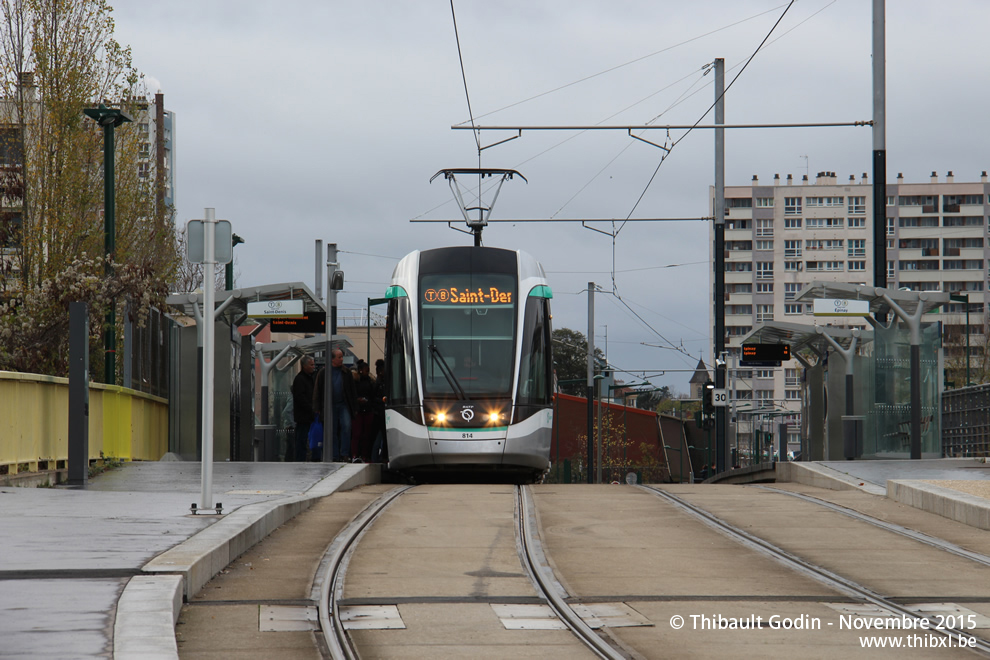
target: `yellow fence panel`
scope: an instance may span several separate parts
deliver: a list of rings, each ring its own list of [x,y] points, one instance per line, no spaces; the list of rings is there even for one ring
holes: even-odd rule
[[[0,372],[0,470],[12,474],[26,470],[65,468],[68,450],[68,379],[8,372]],[[89,457],[94,460],[104,456],[130,460],[159,460],[168,450],[168,400],[116,386],[90,384],[89,401]]]

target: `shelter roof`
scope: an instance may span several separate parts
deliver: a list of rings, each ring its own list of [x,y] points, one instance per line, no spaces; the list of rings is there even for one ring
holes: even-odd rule
[[[939,291],[920,292],[887,288],[880,288],[868,285],[837,282],[820,282],[816,281],[808,285],[795,296],[795,302],[805,302],[821,299],[839,298],[849,300],[869,301],[871,314],[889,314],[892,310],[883,296],[885,294],[908,314],[913,314],[919,305],[924,305],[923,314],[950,302],[950,294]]]
[[[742,339],[742,343],[761,343],[784,344],[789,345],[792,357],[803,349],[808,348],[820,356],[824,354],[828,346],[828,342],[818,330],[820,328],[845,348],[849,347],[853,334],[852,329],[838,326],[800,324],[787,322],[780,322],[774,321],[756,327]],[[860,343],[868,342],[873,340],[873,330],[860,330]]]
[[[215,299],[216,309],[223,308],[223,316],[232,326],[249,325],[263,325],[268,321],[257,319],[249,319],[247,315],[247,303],[254,302],[297,300],[304,301],[304,313],[326,312],[326,307],[303,282],[293,282],[240,288],[229,291],[215,291]],[[202,306],[203,292],[179,293],[169,295],[167,299],[168,304],[180,309],[189,317],[196,317],[194,306]]]

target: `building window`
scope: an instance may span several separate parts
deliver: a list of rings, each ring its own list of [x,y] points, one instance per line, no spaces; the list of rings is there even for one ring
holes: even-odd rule
[[[769,379],[773,379],[774,373],[772,369],[762,369],[758,370],[755,370],[754,375],[755,378]]]
[[[756,390],[755,393],[757,400],[766,402],[767,401],[772,401],[774,398],[774,390]]]
[[[731,337],[742,337],[748,334],[752,331],[752,326],[726,326],[726,334]]]
[[[753,392],[750,390],[738,390],[734,393],[733,400],[753,400]]]
[[[772,293],[774,285],[773,282],[757,282],[756,287],[757,293]]]
[[[842,206],[844,201],[844,197],[807,197],[806,202],[808,207],[829,207]]]
[[[802,254],[801,240],[784,240],[784,258],[800,258]]]
[[[726,208],[752,208],[752,198],[725,198],[725,204]]]
[[[825,271],[840,271],[844,270],[844,262],[840,261],[807,261],[806,270],[811,271],[816,271],[820,272]]]
[[[773,236],[774,230],[773,223],[773,219],[756,219],[756,237],[762,237]]]
[[[802,218],[785,218],[784,223],[785,229],[802,229]]]
[[[773,270],[774,262],[756,262],[757,267],[756,274],[757,279],[773,279]]]
[[[866,213],[866,196],[851,196],[848,199],[847,213],[851,215],[862,215]]]
[[[861,261],[850,260],[848,263],[848,271],[866,271],[866,261]]]
[[[784,211],[785,215],[802,215],[802,198],[798,197],[785,197],[785,209]]]
[[[853,228],[866,228],[866,219],[861,217],[849,217],[848,220],[848,227],[852,229]]]
[[[852,257],[866,257],[866,239],[849,239],[847,256]]]
[[[752,316],[752,305],[725,305],[725,315],[741,315]]]
[[[752,294],[752,283],[726,283],[725,288],[726,292],[730,294],[736,293],[737,294]]]
[[[894,235],[895,231],[895,219],[888,217],[887,220],[887,228],[886,235],[890,236]]]
[[[773,321],[774,305],[756,305],[756,323],[767,323]]]
[[[758,240],[754,243],[756,243],[755,248],[757,250],[772,251],[774,248],[774,244],[773,240]]]
[[[807,218],[806,225],[805,225],[807,229],[835,229],[844,227],[844,218]]]
[[[800,381],[798,369],[786,368],[785,371],[785,387],[800,387]]]
[[[943,260],[943,270],[983,270],[983,260],[947,260]]]
[[[752,262],[725,262],[725,272],[752,272]]]
[[[965,226],[976,227],[983,227],[983,216],[945,216],[943,219],[943,226],[948,227],[961,227]]]
[[[916,195],[912,196],[899,196],[898,201],[898,206],[915,206],[932,207],[932,212],[934,212],[934,208],[938,202],[938,196],[922,195]]]
[[[785,390],[785,400],[800,400],[800,390]]]
[[[752,241],[725,241],[725,251],[751,251],[753,245]]]
[[[917,270],[922,271],[939,270],[939,264],[938,260],[900,260],[898,268],[902,271],[912,271]],[[950,262],[946,259],[946,263]]]
[[[774,205],[774,200],[771,196],[770,198],[756,198],[757,207],[762,208],[772,208]]]
[[[785,300],[793,300],[796,295],[801,289],[803,285],[799,282],[789,282],[785,284]]]
[[[797,261],[784,261],[784,272],[793,271],[801,271],[803,268],[803,262]]]
[[[785,315],[798,315],[804,313],[804,304],[786,303],[784,306],[784,311]]]
[[[725,225],[726,230],[747,230],[751,229],[751,219],[747,218],[731,218],[726,220]]]

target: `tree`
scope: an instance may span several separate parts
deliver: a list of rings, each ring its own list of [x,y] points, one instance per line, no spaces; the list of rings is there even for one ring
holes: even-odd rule
[[[117,274],[104,279],[103,210],[103,131],[82,112],[103,102],[139,119],[147,110],[140,77],[132,65],[131,52],[113,39],[112,9],[105,0],[5,0],[0,10],[0,125],[6,127],[0,137],[0,250],[0,333],[3,337],[0,367],[62,376],[66,370],[67,304],[73,300],[61,294],[66,289],[91,305],[91,346],[99,347],[104,314],[111,301],[122,302],[122,295],[130,298],[140,324],[151,305],[162,305],[178,262],[171,210],[159,203],[155,183],[140,163],[150,155],[141,151],[147,143],[147,122],[125,124],[116,130],[116,252],[109,257]]]
[[[585,396],[587,389],[587,364],[588,344],[585,337],[582,333],[566,328],[560,328],[552,331],[554,365],[557,381],[561,392],[578,396]],[[603,352],[596,347],[594,352],[595,356],[595,373],[599,372],[605,361]]]

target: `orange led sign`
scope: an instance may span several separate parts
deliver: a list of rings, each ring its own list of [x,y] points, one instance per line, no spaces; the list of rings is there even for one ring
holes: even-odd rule
[[[472,290],[455,287],[447,287],[445,288],[428,288],[423,293],[423,300],[427,303],[435,303],[452,305],[471,304],[495,304],[512,305],[512,291],[502,291],[498,287],[480,288]]]

